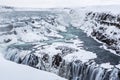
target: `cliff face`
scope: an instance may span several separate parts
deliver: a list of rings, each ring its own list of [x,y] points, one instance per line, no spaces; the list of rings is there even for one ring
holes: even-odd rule
[[[111,50],[115,50],[116,54],[118,54],[119,56],[120,52],[120,23],[119,19],[120,19],[119,15],[114,15],[107,13],[109,14],[105,13],[95,13],[91,14],[91,20],[95,21],[93,22],[96,23],[95,28],[93,28],[93,33],[92,31],[91,35],[97,37],[95,38],[107,44],[108,48],[113,49]],[[90,16],[89,14],[88,17]],[[96,28],[98,29],[95,29]]]
[[[104,48],[108,47],[106,48],[113,51],[112,52],[116,54],[116,55],[120,55],[120,15],[118,14],[114,14],[111,12],[99,11],[99,10],[98,8],[98,12],[93,10],[92,12],[92,10],[88,11],[84,10],[77,11],[77,15],[75,16],[78,16],[80,17],[76,19],[76,23],[75,21],[74,23],[75,20],[73,20],[72,24],[78,28],[79,28],[85,31],[88,35],[93,37],[95,39],[101,42],[105,43],[105,44]],[[73,14],[71,15],[73,16]],[[75,12],[74,14],[75,15]]]

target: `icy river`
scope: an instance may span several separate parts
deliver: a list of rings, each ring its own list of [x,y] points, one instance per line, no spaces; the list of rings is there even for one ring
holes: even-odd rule
[[[70,34],[78,36],[78,37],[82,42],[83,40],[83,48],[86,50],[96,53],[97,57],[97,58],[94,59],[96,63],[100,64],[103,63],[110,63],[111,65],[115,65],[119,64],[120,58],[119,56],[115,55],[109,51],[106,50],[100,47],[101,46],[103,46],[103,44],[99,43],[95,40],[92,38],[87,36],[87,34],[82,31],[83,30],[77,29],[76,28],[71,26],[70,28],[69,26],[67,33],[64,34]]]

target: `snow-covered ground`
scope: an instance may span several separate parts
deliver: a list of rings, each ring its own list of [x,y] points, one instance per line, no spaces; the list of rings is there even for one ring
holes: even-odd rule
[[[4,59],[2,54],[0,52],[0,79],[3,80],[67,80],[65,79],[60,77],[52,73],[39,70],[31,67],[15,63]]]

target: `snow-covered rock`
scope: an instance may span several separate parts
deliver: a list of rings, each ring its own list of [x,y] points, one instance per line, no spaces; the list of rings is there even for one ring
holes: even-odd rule
[[[76,27],[81,29],[85,31],[84,32],[88,34],[88,36],[91,36],[102,42],[106,44],[108,49],[107,50],[111,49],[115,51],[114,53],[117,55],[119,55],[120,53],[120,35],[119,37],[120,33],[120,27],[118,26],[120,26],[119,22],[120,24],[119,17],[119,13],[120,13],[118,8],[120,7],[118,6],[95,6],[93,7],[88,7],[77,9],[79,8],[75,9],[74,10],[72,14],[70,14],[72,19],[72,20],[71,24]]]

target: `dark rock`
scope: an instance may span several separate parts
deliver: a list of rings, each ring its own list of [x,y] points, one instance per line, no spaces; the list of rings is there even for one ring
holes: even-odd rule
[[[119,80],[120,78],[120,72],[119,70],[118,74]]]
[[[16,35],[17,35],[17,32],[15,31],[12,32]]]
[[[55,68],[59,67],[61,62],[62,62],[62,57],[58,54],[53,56],[52,66],[56,67]]]
[[[47,64],[49,61],[49,56],[50,55],[47,54],[43,55],[42,60],[46,62]]]
[[[4,39],[4,42],[7,43],[11,41],[11,39]]]
[[[37,67],[35,66],[39,63],[39,59],[38,56],[37,56],[34,54],[29,54],[28,56],[27,54],[22,62],[22,63],[33,67]]]

